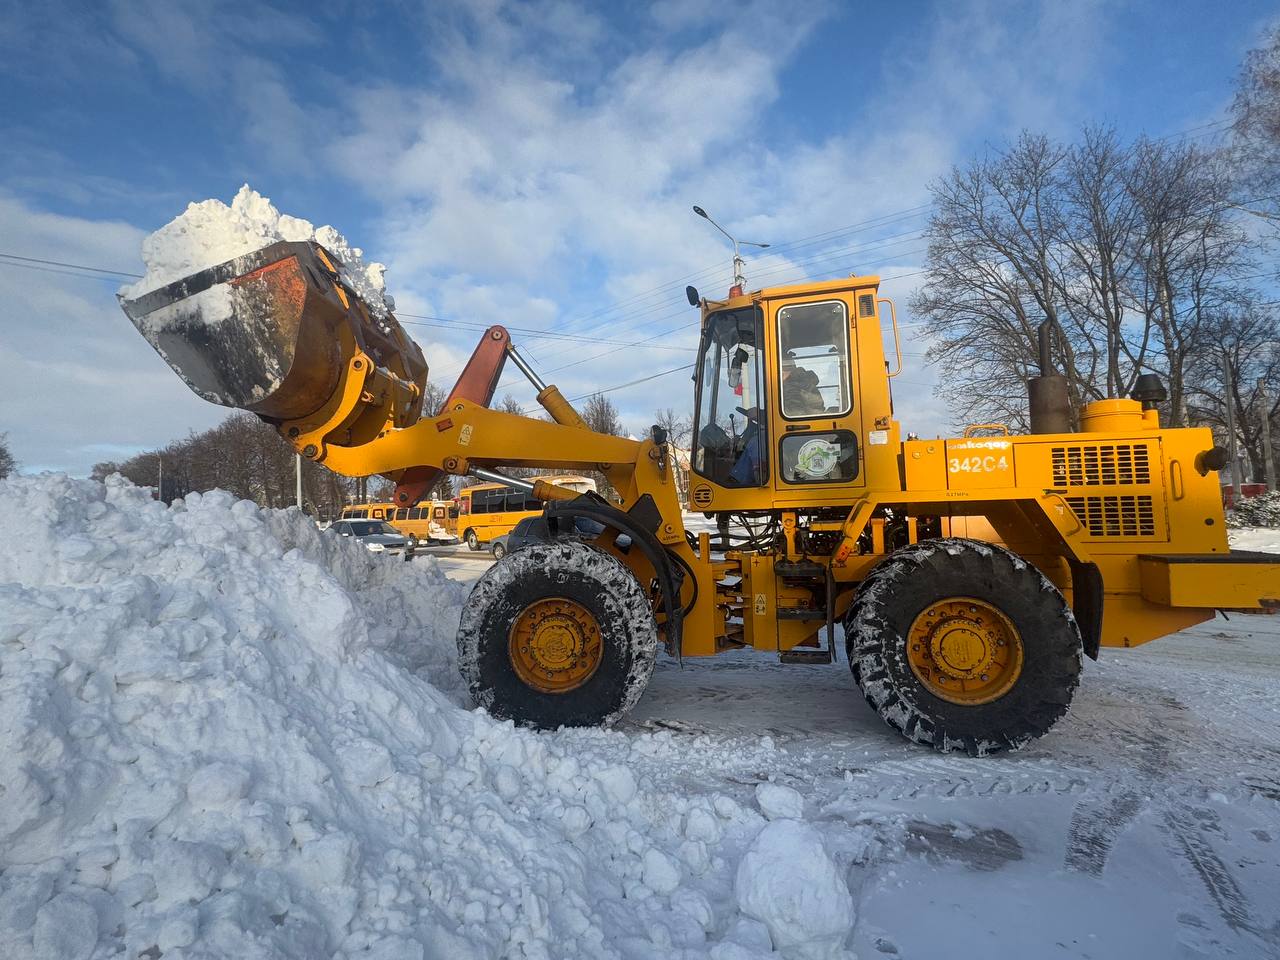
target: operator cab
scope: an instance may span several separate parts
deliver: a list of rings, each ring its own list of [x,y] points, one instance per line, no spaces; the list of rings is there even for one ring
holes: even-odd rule
[[[695,422],[692,456],[693,473],[709,482],[692,484],[691,505],[700,509],[758,509],[773,505],[778,495],[825,499],[841,496],[831,487],[861,483],[867,431],[874,431],[871,443],[883,444],[889,413],[887,383],[875,291],[876,278],[852,278],[823,284],[767,290],[721,304],[707,303],[698,359]],[[859,354],[865,354],[869,369],[859,369]]]

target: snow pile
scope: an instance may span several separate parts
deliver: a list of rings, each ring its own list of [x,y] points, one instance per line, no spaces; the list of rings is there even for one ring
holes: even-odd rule
[[[1268,528],[1280,528],[1280,492],[1273,492],[1258,496],[1242,498],[1233,509],[1228,512],[1227,525],[1234,528],[1263,527]]]
[[[199,271],[255,251],[274,242],[315,240],[338,259],[340,277],[381,318],[393,307],[385,293],[384,264],[363,262],[363,250],[352,246],[333,226],[314,227],[309,221],[280,213],[272,203],[245,183],[228,206],[216,198],[189,204],[185,212],[146,238],[141,249],[146,271],[143,279],[119,292],[130,300]],[[230,301],[223,286],[197,294],[207,322],[216,322],[230,315]]]
[[[1257,528],[1249,527],[1235,527],[1229,530],[1229,541],[1231,549],[1272,553],[1280,553],[1280,529],[1268,527]]]
[[[296,511],[264,511],[217,491],[167,507],[115,477],[105,485],[49,476],[0,482],[0,678],[0,953],[6,960],[108,957],[294,958],[703,957],[724,960],[770,953],[796,958],[838,955],[853,920],[848,890],[820,835],[790,819],[766,820],[725,795],[661,793],[616,757],[650,758],[673,747],[669,738],[601,731],[545,736],[463,709],[453,646],[463,588],[443,578],[434,561],[387,562],[336,536],[322,534]],[[777,793],[766,804],[774,814],[795,811],[794,799]]]

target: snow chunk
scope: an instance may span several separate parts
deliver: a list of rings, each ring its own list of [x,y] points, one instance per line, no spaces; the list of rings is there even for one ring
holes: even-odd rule
[[[199,271],[255,251],[276,242],[314,240],[338,259],[340,278],[362,298],[376,316],[385,317],[392,305],[387,302],[384,279],[385,267],[382,263],[364,263],[362,249],[353,246],[332,226],[314,227],[309,221],[280,213],[270,200],[244,184],[229,206],[216,198],[189,204],[185,212],[144,239],[141,253],[147,270],[142,280],[121,289],[120,294],[131,300]],[[230,299],[222,286],[198,294],[206,321],[214,323],[230,315]]]
[[[598,772],[596,776],[608,798],[617,804],[625,805],[633,799],[637,790],[637,786],[635,778],[631,771],[624,767],[618,766],[612,766]]]
[[[63,892],[49,901],[38,911],[33,936],[33,945],[38,956],[47,960],[88,960],[96,947],[98,936],[98,918],[93,906],[79,896]]]
[[[803,796],[791,787],[771,782],[763,782],[757,785],[755,792],[757,802],[764,816],[770,820],[789,819],[803,819]]]
[[[231,804],[247,795],[251,779],[249,771],[238,765],[220,762],[215,762],[201,768],[192,776],[187,785],[187,795],[189,802],[196,806],[221,806]]]
[[[647,850],[643,859],[642,880],[648,888],[661,895],[669,895],[679,887],[681,876],[680,867],[674,860],[655,848]]]
[[[812,826],[793,820],[777,820],[766,825],[752,843],[738,866],[735,882],[735,894],[740,912],[766,925],[774,947],[786,957],[801,960],[823,960],[837,956],[855,921],[854,905],[847,884],[823,846],[821,837]]]

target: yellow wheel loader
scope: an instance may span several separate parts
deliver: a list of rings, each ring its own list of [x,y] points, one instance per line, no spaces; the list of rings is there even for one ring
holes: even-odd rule
[[[593,433],[555,387],[542,382],[499,325],[487,330],[438,416],[421,416],[428,365],[392,315],[377,316],[341,281],[331,254],[310,241],[274,244],[122,304],[135,326],[199,396],[262,417],[305,457],[347,476],[383,475],[396,483],[395,504],[415,505],[443,472],[506,483],[545,503],[543,537],[497,562],[475,586],[460,621],[458,661],[475,700],[494,715],[545,728],[610,723],[637,702],[650,678],[659,647],[678,659],[752,647],[794,664],[834,663],[839,625],[854,680],[875,712],[913,742],[977,755],[1019,746],[1049,730],[1069,707],[1085,656],[1096,658],[1101,647],[1132,647],[1212,618],[1216,609],[1263,611],[1280,602],[1280,568],[1271,557],[1229,550],[1217,474],[1227,459],[1206,428],[1163,429],[1156,408],[1164,389],[1144,376],[1134,398],[1097,401],[1080,411],[1080,432],[1071,432],[1065,385],[1042,348],[1042,375],[1030,382],[1033,433],[1015,436],[998,427],[970,430],[960,438],[904,441],[893,412],[892,379],[901,367],[896,318],[872,275],[731,293],[723,302],[688,295],[701,312],[688,508],[715,519],[716,533],[685,530],[669,440],[658,427],[642,441]],[[530,380],[549,421],[488,408],[507,359]],[[606,474],[617,501],[505,476],[504,466]],[[883,340],[892,330],[895,362],[890,371]],[[219,316],[206,316],[215,293]]]

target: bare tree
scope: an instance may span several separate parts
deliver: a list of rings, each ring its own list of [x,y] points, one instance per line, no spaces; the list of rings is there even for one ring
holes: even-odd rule
[[[497,408],[500,411],[517,415],[523,415],[524,411],[523,407],[517,399],[511,394],[507,393],[502,398]]]
[[[618,436],[625,436],[625,431],[621,422],[618,410],[611,400],[602,393],[595,393],[588,398],[581,411],[581,416],[591,430],[596,432]]]
[[[423,417],[434,417],[439,414],[447,397],[447,391],[436,383],[429,381],[424,386],[424,399],[422,413]]]
[[[1212,427],[1218,439],[1225,445],[1227,438],[1227,403],[1233,404],[1238,441],[1247,453],[1253,478],[1258,481],[1265,480],[1264,417],[1268,419],[1273,437],[1280,437],[1280,326],[1280,318],[1273,309],[1248,306],[1240,310],[1216,315],[1205,332],[1205,346],[1189,365],[1188,408],[1192,422]],[[1231,387],[1229,391],[1224,373],[1225,366],[1231,370]]]
[[[963,419],[1002,421],[1026,427],[1024,383],[1036,364],[1036,330],[1042,319],[1051,322],[1071,386],[1077,394],[1090,381],[1075,368],[1075,351],[1063,322],[1058,239],[1063,231],[1062,186],[1067,150],[1042,136],[1025,134],[1007,151],[954,170],[932,186],[935,211],[929,224],[928,279],[911,302],[915,312],[925,317],[934,343],[928,356],[946,372],[940,390]]]
[[[1245,207],[1272,224],[1274,232],[1280,232],[1280,26],[1267,32],[1261,45],[1247,54],[1242,67],[1232,108],[1232,132],[1231,157],[1234,173],[1245,196],[1241,197]]]
[[[1203,334],[1212,315],[1238,303],[1240,295],[1235,279],[1244,263],[1246,237],[1230,207],[1231,185],[1220,157],[1195,145],[1142,139],[1135,145],[1130,187],[1140,211],[1141,227],[1135,254],[1137,279],[1134,288],[1135,309],[1155,332],[1155,346],[1148,364],[1166,376],[1169,390],[1169,423],[1173,426],[1187,426],[1186,377],[1188,362],[1202,346]]]
[[[675,476],[679,495],[683,499],[688,495],[689,446],[692,432],[692,416],[678,416],[672,407],[656,410],[654,424],[666,431],[672,450]]]
[[[1113,129],[1086,127],[1080,144],[1068,154],[1063,185],[1065,211],[1061,240],[1066,253],[1066,281],[1062,285],[1063,297],[1085,336],[1096,339],[1095,328],[1101,327],[1105,376],[1105,396],[1119,396],[1127,393],[1144,362],[1146,335],[1139,336],[1136,351],[1130,351],[1125,329],[1129,284],[1136,265],[1131,255],[1140,222],[1138,206],[1129,185],[1132,151],[1121,144]],[[1122,369],[1122,355],[1130,361],[1128,375]]]
[[[1093,399],[1128,394],[1139,374],[1152,371],[1165,375],[1170,395],[1168,423],[1186,425],[1188,368],[1216,318],[1239,308],[1247,298],[1238,281],[1249,260],[1245,236],[1231,202],[1231,184],[1220,157],[1195,145],[1141,139],[1127,147],[1108,129],[1086,128],[1078,144],[1065,147],[1026,133],[1008,149],[954,171],[934,185],[935,213],[929,226],[928,278],[911,305],[925,318],[934,341],[929,357],[941,368],[940,392],[964,422],[995,420],[1024,428],[1028,425],[1024,381],[1036,364],[1036,326],[1046,319],[1053,333],[1057,365],[1067,378],[1073,409]]]
[[[16,471],[18,465],[8,445],[8,437],[7,433],[0,433],[0,480],[4,479]]]
[[[138,485],[157,486],[163,465],[164,488],[160,493],[166,501],[217,488],[268,507],[284,507],[295,503],[295,451],[281,439],[272,426],[247,413],[235,413],[212,429],[170,444],[162,449],[142,452],[124,461],[95,464],[91,475],[99,480],[117,471]],[[335,516],[354,491],[354,481],[335,474],[315,462],[302,461],[304,507],[316,515]]]

